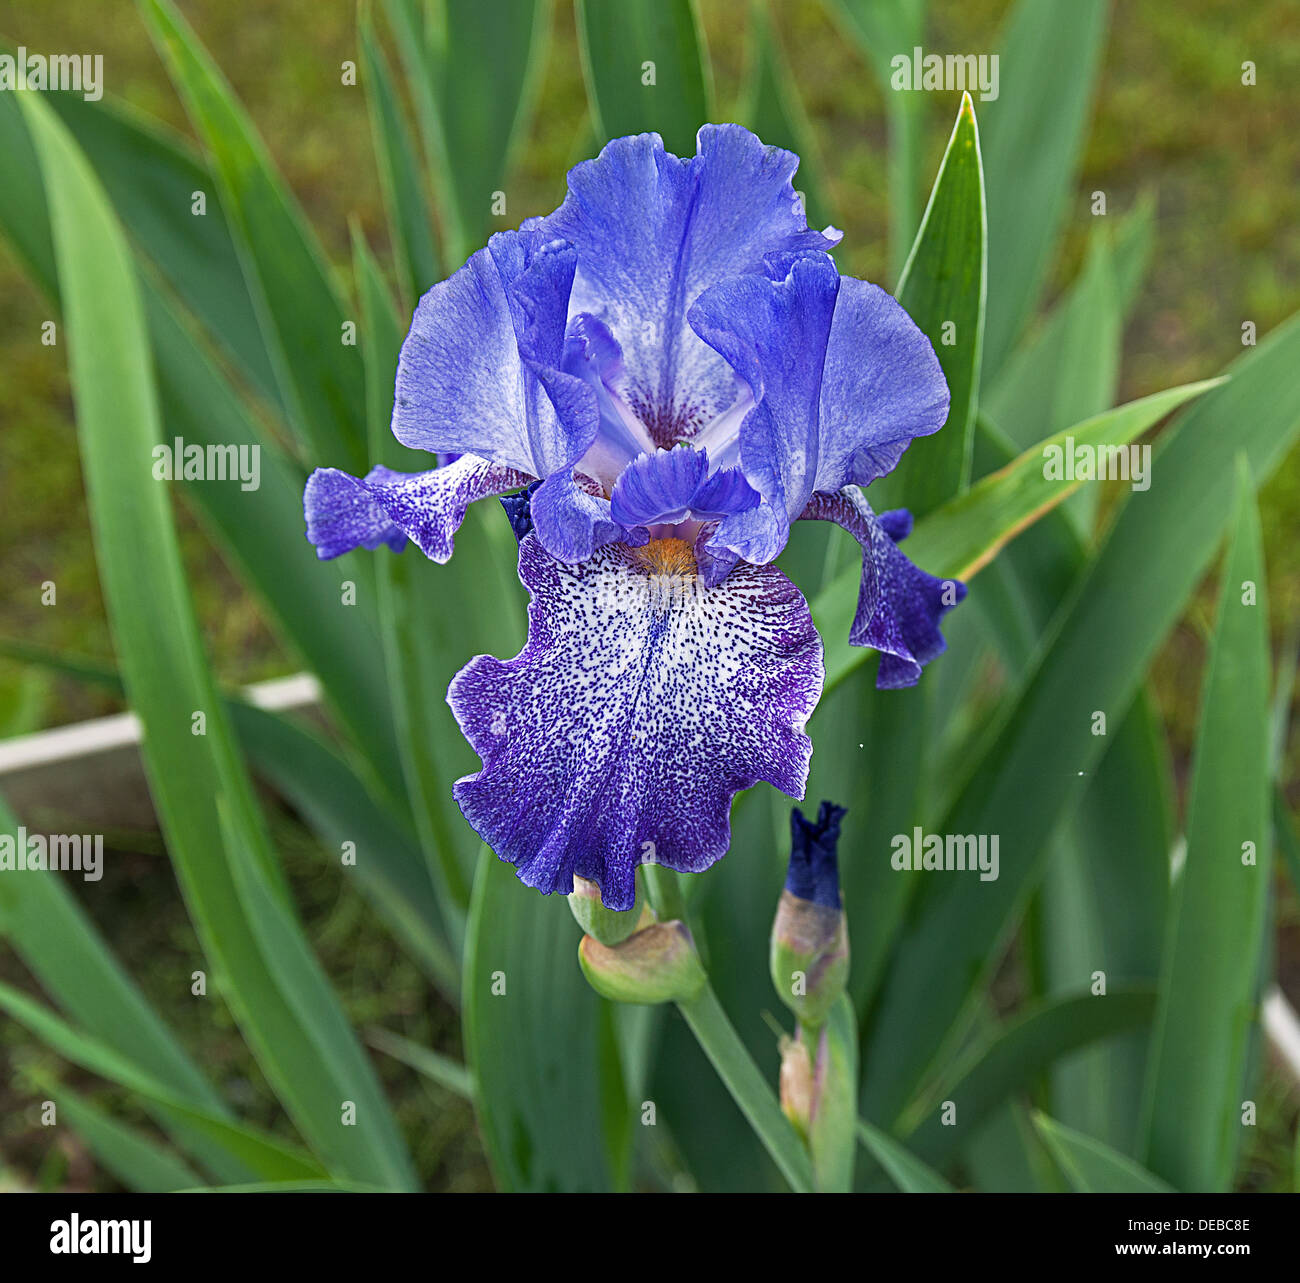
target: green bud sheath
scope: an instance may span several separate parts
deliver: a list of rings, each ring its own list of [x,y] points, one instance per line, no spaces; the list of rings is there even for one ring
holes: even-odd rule
[[[802,1037],[816,1036],[817,1046],[813,1070],[812,1092],[808,1138],[817,1190],[825,1192],[847,1192],[851,1190],[857,1141],[857,1112],[858,1049],[856,1016],[847,995],[841,994],[833,1005],[828,1019],[815,1036],[803,1030]]]
[[[641,921],[644,899],[639,878],[636,884],[636,898],[632,909],[624,911],[613,911],[604,906],[599,887],[595,882],[575,876],[573,892],[567,897],[573,915],[584,932],[603,944],[613,946],[628,938],[642,925]]]
[[[603,996],[615,1001],[642,1004],[653,1004],[671,1001],[688,1001],[698,995],[706,981],[689,929],[682,922],[674,920],[645,927],[614,947],[604,944],[591,935],[585,935],[579,946],[579,958],[583,971],[592,987]]]
[[[823,1023],[837,999],[845,991],[849,966],[849,946],[845,916],[842,910],[797,897],[787,890],[781,893],[771,938],[770,959],[771,976],[778,995],[803,1026],[817,1027]]]

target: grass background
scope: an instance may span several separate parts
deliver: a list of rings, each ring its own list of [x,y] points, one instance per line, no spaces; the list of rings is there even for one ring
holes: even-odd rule
[[[1074,276],[1091,224],[1089,193],[1105,190],[1111,217],[1123,214],[1147,188],[1157,197],[1156,239],[1147,279],[1125,336],[1121,400],[1217,373],[1241,351],[1241,323],[1253,320],[1261,336],[1300,305],[1300,4],[1293,0],[1126,0],[1115,6],[1093,122],[1052,291]],[[6,532],[0,546],[0,635],[112,659],[86,517],[63,350],[39,342],[50,309],[0,241],[0,504]],[[356,56],[353,0],[272,0],[254,5],[182,0],[181,7],[232,82],[336,263],[346,271],[351,213],[382,252],[386,237],[362,88],[341,85],[339,64]],[[821,164],[841,213],[843,270],[888,285],[882,92],[819,0],[773,0],[774,17],[814,127]],[[199,1010],[173,978],[189,972],[194,940],[154,834],[133,830],[111,836],[106,876],[87,903],[152,998],[248,1112],[274,1126],[275,1105],[219,1002]],[[455,1015],[429,999],[424,983],[289,816],[278,816],[277,835],[313,938],[359,1025],[381,1023],[455,1053]],[[183,111],[130,0],[11,0],[0,4],[0,39],[38,52],[102,52],[107,91],[189,133]],[[507,188],[507,226],[559,203],[566,167],[591,152],[571,7],[559,0],[537,112]],[[182,504],[177,504],[185,558],[216,672],[231,683],[285,674],[295,667]],[[391,1062],[380,1061],[424,1176],[433,1188],[480,1188],[488,1181],[467,1107]],[[10,1074],[0,1077],[0,1154],[27,1180],[46,1185],[100,1183],[70,1134],[52,1142],[34,1123],[34,1094]],[[1181,771],[1189,758],[1213,598],[1211,579],[1161,652],[1154,679]],[[1286,622],[1300,618],[1300,452],[1295,452],[1261,493],[1275,640],[1280,651]],[[0,660],[0,736],[117,710],[103,693]],[[1009,0],[931,0],[927,50],[993,52]],[[746,62],[744,6],[731,0],[700,0],[724,120],[742,94]],[[1295,1105],[1282,1081],[1271,1076],[1249,1182],[1266,1186],[1282,1179]],[[927,176],[937,167],[956,103],[940,93],[927,97]],[[1300,912],[1289,890],[1278,904],[1284,974],[1300,974]],[[33,1053],[8,1028],[0,1040],[20,1070]],[[1241,86],[1241,62],[1257,62],[1257,86]],[[1292,801],[1297,799],[1297,757],[1293,749],[1286,774]],[[40,604],[45,581],[57,585],[57,605]],[[0,975],[19,970],[5,956]]]

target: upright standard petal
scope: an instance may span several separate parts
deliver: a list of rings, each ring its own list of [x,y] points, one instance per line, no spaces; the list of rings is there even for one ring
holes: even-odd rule
[[[793,154],[765,144],[736,124],[701,128],[695,158],[681,159],[666,153],[658,134],[613,139],[595,159],[576,166],[569,174],[569,192],[562,206],[543,221],[541,234],[562,238],[577,247],[578,265],[570,306],[571,315],[588,314],[601,321],[621,349],[618,392],[661,447],[687,440],[734,402],[738,388],[727,363],[697,337],[686,321],[691,303],[706,289],[729,276],[761,270],[765,254],[829,249],[839,238],[809,230],[791,181],[799,160]]]
[[[821,450],[820,401],[823,362],[831,330],[840,278],[833,264],[823,254],[792,260],[783,280],[759,274],[740,276],[715,286],[697,300],[690,312],[691,325],[749,386],[755,403],[739,430],[740,466],[765,501],[760,507],[723,521],[712,543],[716,547],[727,547],[751,562],[768,563],[784,548],[790,524],[804,509],[817,486]]]
[[[895,299],[878,287],[847,276],[841,280],[822,374],[820,408],[821,438],[815,490],[832,492],[848,484],[863,486],[892,471],[912,439],[937,432],[947,421],[951,394],[931,343]]]
[[[932,346],[896,301],[878,288],[838,274],[825,255],[769,254],[765,273],[729,279],[706,292],[692,307],[690,318],[695,331],[727,360],[752,391],[756,405],[739,428],[740,464],[765,501],[760,509],[722,524],[713,542],[753,561],[768,561],[784,547],[790,521],[796,520],[816,492],[832,493],[851,483],[864,485],[893,469],[912,438],[939,430],[946,418],[950,396]]]
[[[327,560],[358,548],[374,549],[386,544],[394,551],[401,551],[409,537],[430,559],[443,564],[451,557],[453,537],[472,502],[488,496],[502,494],[530,483],[530,475],[471,455],[462,455],[450,464],[425,473],[405,474],[378,465],[362,480],[336,469],[317,469],[308,480],[303,499],[308,539],[316,547],[319,560]]]
[[[939,627],[941,616],[966,596],[966,585],[956,579],[940,580],[916,567],[896,545],[911,532],[911,515],[902,509],[876,515],[856,486],[849,486],[835,494],[816,494],[803,515],[804,519],[834,521],[852,534],[863,549],[863,563],[857,611],[849,635],[850,644],[871,647],[882,652],[876,686],[882,690],[916,685],[924,665],[944,651],[946,644]]]
[[[420,300],[399,360],[392,431],[407,446],[435,452],[468,453],[540,478],[574,464],[590,446],[596,434],[598,415],[595,394],[581,379],[561,371],[570,291],[577,257],[571,246],[546,240],[534,227],[498,234],[451,277],[435,286]]]
[[[528,884],[546,892],[571,892],[574,874],[598,883],[606,906],[620,911],[633,905],[635,867],[654,862],[681,871],[702,871],[725,853],[729,843],[729,810],[733,794],[763,779],[797,798],[802,797],[812,746],[803,728],[820,695],[823,677],[822,648],[805,601],[791,583],[774,568],[741,565],[718,588],[704,589],[688,543],[658,539],[637,550],[614,544],[579,566],[559,563],[530,535],[520,546],[519,571],[531,597],[528,644],[512,661],[480,655],[454,678],[447,697],[463,732],[484,763],[479,771],[458,781],[453,792],[469,823]]]

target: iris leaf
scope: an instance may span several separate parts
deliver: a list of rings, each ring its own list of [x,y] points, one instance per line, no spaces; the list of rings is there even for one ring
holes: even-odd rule
[[[951,397],[948,421],[938,433],[914,440],[884,487],[889,506],[907,506],[918,521],[969,486],[975,416],[978,396],[986,290],[986,244],[985,201],[978,129],[971,98],[965,94],[917,237],[899,282],[897,298],[930,341],[944,371]]]
[[[886,1172],[899,1190],[908,1193],[951,1193],[955,1191],[949,1183],[889,1135],[864,1120],[858,1120],[858,1137],[862,1144]]]
[[[443,275],[436,229],[425,191],[420,161],[403,110],[391,68],[376,35],[370,4],[361,4],[357,10],[362,74],[366,88],[375,152],[402,296],[408,310]]]
[[[114,1118],[82,1095],[69,1089],[49,1075],[32,1074],[47,1098],[55,1102],[60,1122],[67,1122],[88,1147],[102,1166],[129,1189],[145,1192],[170,1192],[198,1185],[202,1180],[188,1164],[141,1131]]]
[[[157,1106],[202,1133],[222,1147],[233,1160],[268,1180],[321,1177],[327,1174],[314,1158],[297,1148],[222,1115],[179,1098],[166,1087],[81,1030],[68,1025],[43,1006],[9,986],[0,983],[0,1008],[64,1059],[125,1088],[149,1104]]]
[[[512,1191],[596,1191],[612,1189],[625,1181],[623,1141],[635,1107],[624,1092],[610,1005],[589,988],[576,961],[580,932],[563,897],[539,895],[520,886],[511,869],[484,848],[476,879],[467,935],[462,1007],[466,1056],[472,1078],[481,1134],[499,1187]]]
[[[222,204],[231,225],[295,434],[317,461],[364,472],[362,370],[354,347],[345,346],[344,325],[349,319],[313,232],[275,167],[253,125],[226,80],[171,0],[138,0],[142,14],[194,124],[210,154]]]
[[[1168,428],[1152,461],[1153,488],[1122,503],[1100,552],[1053,622],[1047,642],[1004,714],[992,724],[977,751],[978,761],[936,832],[1000,834],[1001,874],[972,902],[953,881],[925,885],[891,965],[869,1035],[891,1049],[889,1063],[866,1053],[867,1115],[880,1121],[896,1117],[920,1078],[946,1045],[960,1013],[999,955],[998,947],[1039,875],[1051,835],[1080,798],[1081,786],[1103,747],[1091,731],[1094,711],[1104,711],[1112,723],[1123,716],[1137,692],[1147,665],[1212,557],[1232,505],[1232,463],[1237,449],[1246,449],[1255,477],[1266,478],[1300,429],[1300,383],[1293,374],[1300,357],[1300,319],[1293,318],[1230,368],[1231,380],[1203,397]]]
[[[1065,222],[1082,151],[1108,23],[1107,0],[1020,0],[1010,15],[1001,43],[998,100],[986,103],[983,118],[983,153],[988,194],[988,276],[994,287],[989,295],[985,337],[984,367],[989,378],[997,374],[1036,307],[1050,271],[1059,234]]]
[[[1173,1193],[1173,1188],[1123,1154],[1094,1138],[1069,1127],[1041,1113],[1033,1115],[1034,1126],[1074,1191],[1080,1193]]]
[[[650,131],[659,132],[669,154],[694,156],[696,131],[713,118],[711,69],[694,0],[623,0],[616,4],[603,0],[576,0],[579,45],[593,122],[600,141]]]
[[[1104,1038],[1149,1024],[1155,1011],[1155,990],[1148,988],[1117,988],[1102,996],[1087,994],[1052,999],[987,1032],[969,1046],[910,1109],[897,1128],[910,1150],[925,1161],[940,1162],[975,1134],[980,1125],[1009,1097],[1030,1087],[1042,1072],[1071,1052]],[[944,1102],[953,1103],[955,1124],[943,1123]]]
[[[1125,445],[1183,403],[1219,385],[1222,380],[1208,380],[1168,389],[1112,409],[1050,437],[920,521],[905,546],[910,559],[936,577],[968,580],[991,561],[1005,544],[1079,488],[1081,481],[1045,477],[1048,447],[1066,448],[1068,437],[1075,446],[1101,447]],[[847,645],[848,630],[855,608],[860,569],[851,565],[813,602],[813,615],[826,646],[828,688],[865,660],[867,651]]]
[[[1262,540],[1249,467],[1243,455],[1238,468],[1236,508],[1220,592],[1219,610],[1204,691],[1188,808],[1186,857],[1175,889],[1172,925],[1166,940],[1159,1013],[1148,1066],[1147,1159],[1152,1170],[1183,1190],[1228,1190],[1241,1140],[1248,1045],[1257,1022],[1258,988],[1272,860],[1268,744],[1270,663]]]
[[[319,1035],[299,1013],[300,992],[289,990],[268,964],[240,896],[222,826],[238,835],[240,851],[272,901],[283,903],[286,889],[201,647],[165,491],[152,477],[149,463],[160,434],[160,416],[149,361],[143,306],[124,236],[88,163],[46,105],[31,98],[22,101],[40,161],[50,207],[82,456],[101,582],[128,695],[143,726],[143,755],[163,832],[208,961],[227,986],[237,1018],[265,1072],[305,1135],[345,1173],[386,1185],[408,1183],[409,1174],[381,1099],[359,1127],[340,1127],[340,1103],[365,1096],[365,1082],[333,1080],[322,1068]]]

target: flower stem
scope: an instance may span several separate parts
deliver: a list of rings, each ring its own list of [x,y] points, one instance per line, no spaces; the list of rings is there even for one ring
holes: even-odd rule
[[[696,998],[677,1003],[699,1043],[743,1114],[793,1190],[803,1193],[813,1190],[812,1164],[807,1149],[782,1111],[773,1093],[727,1017],[711,987],[707,982]]]

